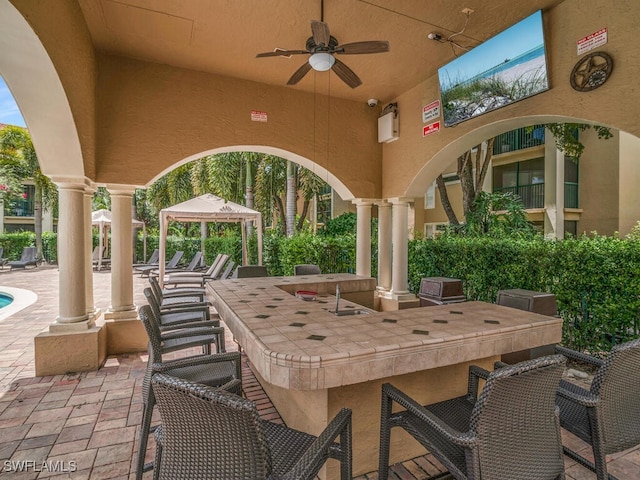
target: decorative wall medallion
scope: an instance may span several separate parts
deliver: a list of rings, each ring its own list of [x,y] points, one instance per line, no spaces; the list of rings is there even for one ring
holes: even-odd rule
[[[574,67],[571,73],[570,80],[571,85],[576,91],[585,92],[593,90],[599,87],[605,83],[609,77],[611,73],[613,65],[612,59],[606,52],[593,52],[582,58],[578,62]]]

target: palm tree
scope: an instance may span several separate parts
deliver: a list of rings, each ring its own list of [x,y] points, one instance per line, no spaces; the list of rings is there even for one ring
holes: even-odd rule
[[[287,161],[286,190],[286,234],[288,238],[295,234],[295,222],[297,198],[296,179],[296,164],[290,161]]]
[[[38,258],[42,258],[42,232],[43,208],[52,210],[57,200],[57,189],[54,183],[41,171],[33,144],[29,133],[26,129],[15,126],[8,126],[0,130],[0,163],[7,169],[12,171],[14,176],[21,179],[26,178],[33,178],[34,184],[34,227],[36,238],[36,249]]]

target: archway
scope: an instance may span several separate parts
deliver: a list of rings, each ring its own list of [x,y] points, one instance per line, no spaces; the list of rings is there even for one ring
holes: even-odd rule
[[[349,189],[338,177],[319,164],[309,159],[302,156],[286,150],[274,147],[257,145],[237,145],[217,148],[201,152],[182,159],[170,167],[165,169],[149,181],[146,188],[167,173],[180,166],[190,162],[204,157],[210,155],[233,152],[254,152],[272,155],[285,159],[300,165],[310,170],[333,188],[336,193],[344,200],[354,199],[354,195]]]
[[[1,0],[0,7],[0,49],[3,53],[0,57],[0,71],[20,108],[33,141],[43,173],[51,177],[83,178],[85,174],[79,137],[71,109],[61,81],[51,60],[40,40],[25,19],[9,1]]]

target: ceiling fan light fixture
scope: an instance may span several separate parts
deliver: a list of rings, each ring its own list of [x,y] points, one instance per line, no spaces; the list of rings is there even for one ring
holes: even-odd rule
[[[309,63],[314,70],[319,71],[326,71],[330,69],[335,62],[334,56],[328,53],[324,52],[318,52],[313,54],[309,58]]]

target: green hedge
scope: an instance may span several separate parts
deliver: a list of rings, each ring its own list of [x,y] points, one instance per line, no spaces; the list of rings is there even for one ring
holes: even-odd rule
[[[595,353],[608,351],[613,344],[637,337],[640,312],[640,242],[598,236],[558,241],[469,238],[446,236],[435,240],[416,240],[409,243],[409,284],[412,291],[417,293],[421,277],[440,276],[462,279],[465,294],[468,299],[495,302],[498,290],[520,288],[556,294],[559,313],[564,320],[563,344]]]
[[[35,246],[35,233],[26,231],[23,232],[0,234],[0,245],[3,249],[3,257],[9,260],[19,260],[21,256],[24,247],[31,247]]]

